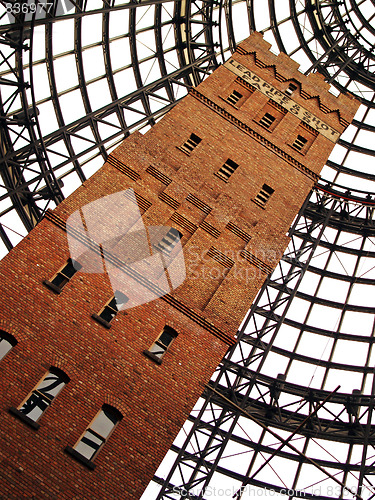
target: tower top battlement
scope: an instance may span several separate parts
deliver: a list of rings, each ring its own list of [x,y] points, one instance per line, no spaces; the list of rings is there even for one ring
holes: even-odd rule
[[[306,102],[306,106],[312,100],[318,100],[320,109],[328,116],[332,113],[338,112],[340,123],[346,127],[351,121],[360,104],[358,100],[351,93],[345,94],[341,93],[337,96],[329,91],[331,87],[325,80],[324,76],[320,73],[311,73],[307,75],[303,74],[299,69],[300,65],[290,57],[284,53],[275,54],[270,50],[271,44],[265,40],[260,32],[253,32],[250,36],[239,44],[232,58],[240,62],[244,61],[243,56],[246,56],[247,64],[249,60],[248,56],[253,55],[255,65],[257,66],[259,72],[259,76],[268,75],[272,72],[275,79],[280,83],[279,87],[281,91],[285,90],[290,83],[296,83],[299,94]]]

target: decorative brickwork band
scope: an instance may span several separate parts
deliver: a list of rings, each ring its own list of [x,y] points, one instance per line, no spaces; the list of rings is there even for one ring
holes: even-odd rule
[[[247,243],[250,241],[251,237],[250,235],[238,227],[238,226],[231,222],[229,222],[226,227],[226,228],[241,239]]]
[[[203,202],[192,194],[189,194],[186,200],[198,208],[205,213],[208,214],[211,212],[212,208]]]
[[[107,260],[113,265],[117,267],[137,281],[137,282],[146,287],[151,289],[155,294],[159,294],[160,298],[168,303],[188,317],[197,324],[216,337],[228,345],[235,345],[235,340],[227,334],[223,332],[198,314],[186,306],[177,299],[168,294],[163,296],[163,291],[159,290],[154,284],[149,281],[143,276],[132,269],[114,255],[108,252],[107,253]],[[69,227],[69,232],[76,238],[88,247],[92,251],[100,255],[99,246],[80,231],[76,230],[73,228]],[[49,208],[45,214],[45,218],[66,232],[67,229],[65,222]]]
[[[176,212],[171,216],[170,220],[171,220],[176,223],[180,226],[188,231],[189,233],[193,233],[197,230],[197,226],[191,222],[183,216],[177,212]]]
[[[149,174],[167,186],[173,181],[171,179],[156,168],[151,165],[145,171],[149,173]]]
[[[239,77],[236,78],[236,83],[240,85],[245,88],[252,93],[257,89],[252,85],[241,78]]]
[[[123,163],[115,157],[111,155],[109,155],[107,159],[107,163],[108,163],[126,175],[133,180],[136,181],[140,178],[140,175],[135,171]]]
[[[203,221],[200,225],[199,227],[208,233],[216,239],[220,236],[221,232],[215,228],[210,224],[205,221]]]
[[[279,73],[278,73],[275,65],[267,65],[258,58],[258,56],[257,52],[249,52],[244,49],[240,46],[236,47],[236,52],[241,55],[251,55],[254,57],[254,61],[256,66],[263,69],[266,68],[273,68],[274,72],[274,76],[276,80],[280,82],[284,82],[288,80],[284,77]]]
[[[242,122],[228,112],[195,89],[190,89],[190,95],[191,95],[223,117],[245,133],[257,141],[305,175],[315,182],[319,179],[319,175],[312,171],[281,149],[274,145],[274,144]]]
[[[188,317],[193,321],[215,336],[221,340],[226,344],[230,346],[235,344],[237,342],[232,337],[226,334],[209,322],[192,310],[179,301],[174,297],[168,294],[167,294],[160,298],[168,303]]]
[[[266,274],[270,274],[273,270],[273,268],[265,263],[250,252],[247,250],[242,250],[240,254],[243,258]]]
[[[66,231],[66,225],[63,219],[57,215],[50,209],[49,208],[46,212],[44,217],[48,220],[52,222],[57,226]]]
[[[171,207],[176,210],[179,208],[180,204],[177,200],[174,199],[166,193],[163,192],[158,196],[160,200]]]
[[[139,208],[143,213],[149,209],[152,204],[152,203],[134,191],[134,194]],[[130,191],[126,191],[124,195],[128,200],[133,201]]]
[[[211,247],[208,252],[207,255],[223,266],[223,267],[230,268],[234,265],[234,261],[228,257],[220,251],[214,247]]]

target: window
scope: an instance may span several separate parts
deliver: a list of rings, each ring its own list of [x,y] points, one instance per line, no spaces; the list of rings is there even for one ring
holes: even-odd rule
[[[254,120],[264,128],[272,132],[276,127],[282,120],[285,116],[287,112],[286,109],[271,99],[270,99],[262,109],[257,114]]]
[[[242,94],[235,90],[233,90],[226,100],[231,104],[235,106],[238,102],[243,96]]]
[[[293,92],[297,89],[297,86],[291,83],[285,91],[285,93],[286,95],[291,96]]]
[[[238,167],[238,164],[233,161],[229,159],[227,159],[227,160],[222,166],[219,170],[219,171],[214,174],[219,177],[223,180],[228,181],[230,177]]]
[[[201,141],[202,139],[196,135],[195,134],[191,134],[189,139],[179,148],[188,155],[190,155],[192,151],[196,148]]]
[[[178,334],[174,329],[168,326],[165,326],[162,333],[152,345],[149,350],[144,351],[144,355],[145,354],[152,359],[160,364],[162,358]]]
[[[103,308],[99,314],[93,314],[92,317],[102,324],[108,328],[110,328],[110,323],[117,314],[123,307],[127,303],[129,299],[126,295],[119,291],[116,291],[114,295],[107,303]]]
[[[16,339],[11,335],[4,331],[0,330],[0,360],[2,360],[10,351],[17,343]]]
[[[262,207],[264,207],[270,198],[274,191],[271,187],[264,183],[260,191],[256,196],[255,201],[254,199],[255,203]]]
[[[73,276],[82,266],[76,261],[74,261],[70,258],[69,258],[66,265],[62,268],[57,273],[51,281],[43,281],[47,286],[52,289],[57,293],[61,293],[62,289],[70,280]]]
[[[294,149],[298,151],[303,155],[307,153],[307,152],[314,143],[318,135],[318,132],[312,128],[312,127],[305,123],[301,122],[297,129],[294,133],[292,137],[293,142],[289,145]]]
[[[119,422],[122,418],[122,414],[114,407],[105,404],[90,424],[73,448],[68,446],[65,450],[72,455],[90,466],[89,462],[93,460],[108,439]]]
[[[292,147],[298,150],[298,151],[302,151],[308,142],[306,138],[302,137],[301,135],[297,135],[297,137],[294,142],[293,141]]]
[[[269,128],[270,128],[273,123],[276,119],[276,118],[269,113],[267,113],[260,119],[259,123],[264,127],[268,129]]]
[[[169,255],[172,251],[176,244],[181,240],[182,236],[182,235],[179,231],[174,228],[171,228],[167,233],[155,246],[156,250],[166,254]]]
[[[239,109],[244,105],[255,90],[255,87],[238,77],[235,81],[231,82],[228,87],[222,89],[219,95],[219,98],[233,106]]]
[[[38,421],[43,414],[49,407],[55,398],[69,381],[69,377],[63,372],[57,368],[52,367],[32,391],[18,409],[12,409],[12,413],[13,413],[20,417],[25,421],[34,423]],[[21,417],[27,417],[26,419]]]

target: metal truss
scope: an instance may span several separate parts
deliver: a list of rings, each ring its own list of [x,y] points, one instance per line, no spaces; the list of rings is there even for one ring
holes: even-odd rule
[[[302,386],[286,381],[288,370],[274,378],[264,375],[264,365],[271,351],[289,357],[291,365],[295,359],[314,364],[318,360],[287,351],[274,343],[282,325],[296,326],[297,322],[286,316],[296,297],[305,296],[299,289],[303,278],[318,248],[330,244],[324,240],[324,232],[335,218],[352,227],[358,220],[358,213],[363,212],[362,224],[368,227],[368,235],[374,235],[375,224],[371,216],[374,202],[340,197],[339,192],[328,192],[327,186],[317,187],[305,204],[290,231],[291,243],[273,275],[269,276],[251,309],[238,335],[238,344],[227,353],[202,397],[198,415],[190,417],[186,439],[179,447],[175,443],[171,449],[175,454],[175,461],[165,478],[155,477],[154,481],[162,486],[156,499],[205,498],[215,472],[232,479],[237,486],[234,498],[241,498],[249,486],[266,488],[280,492],[287,490],[293,493],[288,497],[332,498],[332,495],[314,494],[314,487],[309,485],[311,490],[298,490],[298,482],[303,464],[310,464],[322,473],[323,481],[330,481],[326,491],[334,491],[338,498],[371,498],[375,493],[372,477],[375,473],[374,388],[370,395],[363,396],[360,388],[347,395],[339,392],[339,386],[333,391]],[[348,453],[344,462],[338,462],[333,451],[330,460],[316,459],[307,454],[310,440],[317,442],[338,442],[347,444]],[[298,463],[294,474],[288,474],[288,485],[279,476],[279,483],[268,482],[259,473],[270,468],[275,457]],[[242,473],[228,467],[225,458],[237,445],[248,458]],[[351,463],[352,450],[355,445],[362,449],[362,459],[356,463]],[[374,377],[374,367],[365,366],[361,368],[364,377]],[[259,440],[251,439],[254,423],[261,432]],[[297,437],[305,442],[302,449],[292,446]],[[271,444],[263,444],[270,433],[275,440]],[[302,329],[310,329],[307,323],[297,325]],[[327,363],[327,369],[333,369],[335,363]],[[349,371],[354,368],[348,365],[344,368]],[[319,298],[309,297],[311,303]],[[237,456],[237,451],[233,455],[234,464]],[[253,424],[247,434],[250,420]]]
[[[2,87],[0,98],[0,117],[2,124],[0,169],[2,177],[2,192],[0,198],[5,208],[0,214],[0,219],[14,209],[26,230],[31,230],[44,214],[47,208],[59,203],[64,197],[62,187],[71,172],[76,172],[80,183],[84,182],[87,176],[82,167],[99,154],[104,162],[109,150],[121,142],[131,131],[147,125],[151,126],[181,98],[191,86],[196,85],[218,65],[211,30],[212,2],[182,2],[142,1],[142,8],[152,7],[154,11],[154,24],[148,28],[155,39],[155,50],[150,60],[158,65],[157,78],[146,85],[140,70],[141,61],[137,51],[137,2],[104,2],[101,9],[90,10],[89,2],[81,1],[75,3],[76,10],[58,17],[47,14],[27,20],[27,14],[18,14],[13,24],[4,24],[0,29],[0,83]],[[59,93],[55,67],[59,58],[53,54],[53,27],[70,19],[74,22],[74,54],[78,77],[78,87],[84,108],[84,115],[68,124],[64,118],[61,102],[66,94],[75,89]],[[105,74],[101,78],[107,82],[111,100],[105,105],[95,109],[95,100],[89,97],[83,55],[88,46],[83,44],[83,21],[92,16],[100,16],[102,24],[102,40],[96,44],[104,50]],[[128,41],[131,59],[120,69],[131,68],[136,84],[136,89],[125,95],[119,94],[115,81],[119,68],[115,71],[111,65],[110,46],[113,41],[119,37],[110,37],[110,16],[125,11],[129,24],[129,31],[122,36]],[[169,23],[175,34],[175,47],[168,49],[177,53],[179,65],[172,71],[166,67],[166,56],[163,45],[163,30]],[[45,135],[40,124],[39,108],[46,101],[52,101],[57,127]],[[34,73],[40,65],[45,66],[48,73],[50,95],[42,99],[36,97],[35,88],[37,81]],[[43,29],[45,34],[45,59],[33,61],[34,35],[37,29]],[[13,245],[9,227],[0,223],[0,234],[8,251]],[[162,11],[169,2],[175,13],[168,23],[162,20]],[[43,6],[46,2],[39,0],[37,4]],[[9,2],[1,1],[4,6]]]

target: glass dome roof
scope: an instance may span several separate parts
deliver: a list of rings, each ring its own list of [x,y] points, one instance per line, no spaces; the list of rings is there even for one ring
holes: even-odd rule
[[[317,183],[290,230],[291,242],[277,269],[268,278],[238,333],[239,344],[224,358],[153,480],[143,498],[250,498],[263,495],[279,498],[374,498],[374,425],[375,239],[374,214],[375,200],[375,102],[375,2],[371,0],[196,0],[135,0],[128,2],[113,0],[30,2],[17,13],[14,1],[2,2],[0,36],[0,114],[1,118],[0,255],[4,255],[52,208],[102,166],[110,151],[134,130],[145,131],[193,87],[233,53],[237,44],[254,30],[261,31],[275,53],[283,51],[299,63],[302,73],[320,71],[330,83],[332,93],[352,92],[362,103],[356,116],[335,147]]]

